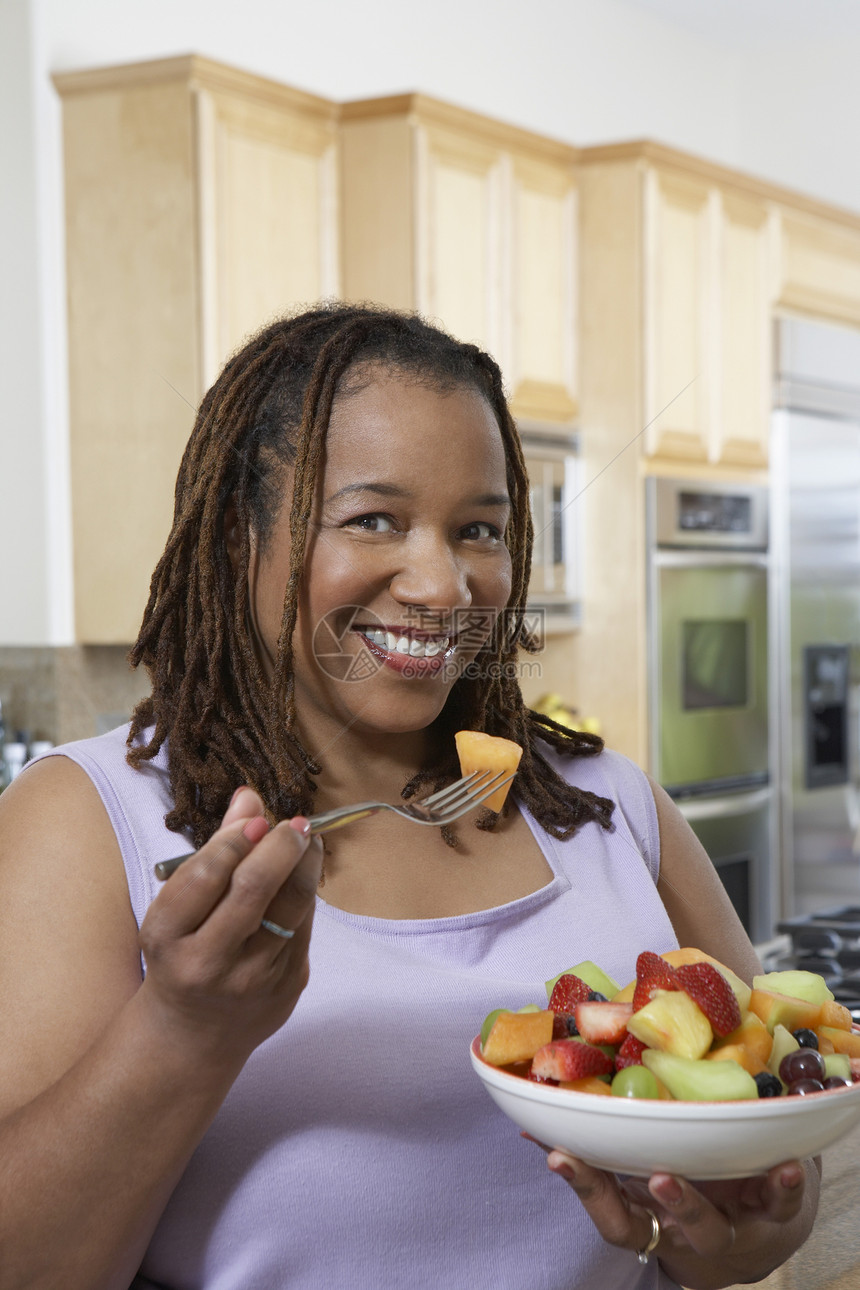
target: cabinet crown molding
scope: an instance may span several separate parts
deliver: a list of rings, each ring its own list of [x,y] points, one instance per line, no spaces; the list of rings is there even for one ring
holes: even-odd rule
[[[710,184],[715,184],[728,193],[733,190],[739,194],[807,214],[860,231],[860,214],[844,208],[837,207],[800,192],[648,139],[641,139],[605,145],[590,146],[579,149],[578,160],[582,167],[604,163],[640,161],[688,177],[696,177]]]
[[[339,104],[325,98],[196,54],[188,54],[169,58],[76,71],[54,73],[52,82],[62,97],[176,81],[186,83],[190,89],[226,93],[278,108],[311,114],[336,126],[340,113]]]
[[[435,98],[417,91],[399,94],[344,102],[340,108],[341,121],[347,122],[382,117],[410,118],[414,121],[467,131],[474,137],[514,151],[521,151],[553,161],[575,165],[581,151],[573,145]]]

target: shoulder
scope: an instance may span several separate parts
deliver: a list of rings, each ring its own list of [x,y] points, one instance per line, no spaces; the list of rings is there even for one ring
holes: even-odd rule
[[[615,831],[622,830],[629,834],[637,849],[645,860],[656,883],[660,867],[660,832],[654,794],[649,777],[637,764],[625,755],[606,747],[594,755],[565,757],[541,742],[537,749],[554,771],[568,783],[584,791],[611,800],[614,806],[612,820]]]
[[[18,1104],[58,1075],[87,1047],[115,1009],[140,984],[140,962],[136,927],[116,836],[95,786],[84,770],[65,755],[54,755],[29,766],[0,797],[0,979],[4,980],[5,1020],[0,1028],[8,1058],[0,1060],[0,1087],[5,1089],[0,1106]]]

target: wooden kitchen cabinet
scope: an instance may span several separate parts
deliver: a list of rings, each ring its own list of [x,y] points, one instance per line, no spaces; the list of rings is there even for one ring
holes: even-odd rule
[[[765,467],[768,459],[769,401],[772,360],[770,332],[774,298],[773,236],[769,211],[764,203],[740,197],[701,177],[656,166],[644,167],[643,254],[645,317],[643,330],[646,434],[645,451],[651,457],[705,466]]]
[[[422,312],[461,338],[479,343],[497,358],[508,381],[513,410],[521,418],[569,424],[576,415],[577,231],[576,149],[420,95],[414,94],[343,104],[341,135],[341,208],[343,291],[347,298],[373,300]]]
[[[63,110],[69,327],[70,430],[76,638],[83,643],[125,643],[136,638],[153,568],[164,546],[172,515],[173,482],[198,402],[231,351],[270,316],[338,292],[337,105],[197,56],[55,76]]]

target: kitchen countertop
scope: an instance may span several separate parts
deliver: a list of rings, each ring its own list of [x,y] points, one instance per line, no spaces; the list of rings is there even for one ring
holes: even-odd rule
[[[808,1241],[784,1266],[756,1285],[765,1290],[860,1290],[860,1161],[860,1125],[840,1142],[823,1152],[823,1178],[821,1198],[816,1224]],[[743,1290],[739,1285],[729,1290]]]

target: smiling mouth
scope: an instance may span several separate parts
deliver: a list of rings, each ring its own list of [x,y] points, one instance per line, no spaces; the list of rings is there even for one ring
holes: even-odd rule
[[[417,636],[409,634],[398,635],[396,632],[359,627],[355,629],[371,645],[388,653],[414,659],[431,659],[449,655],[454,651],[455,639],[450,636]]]

